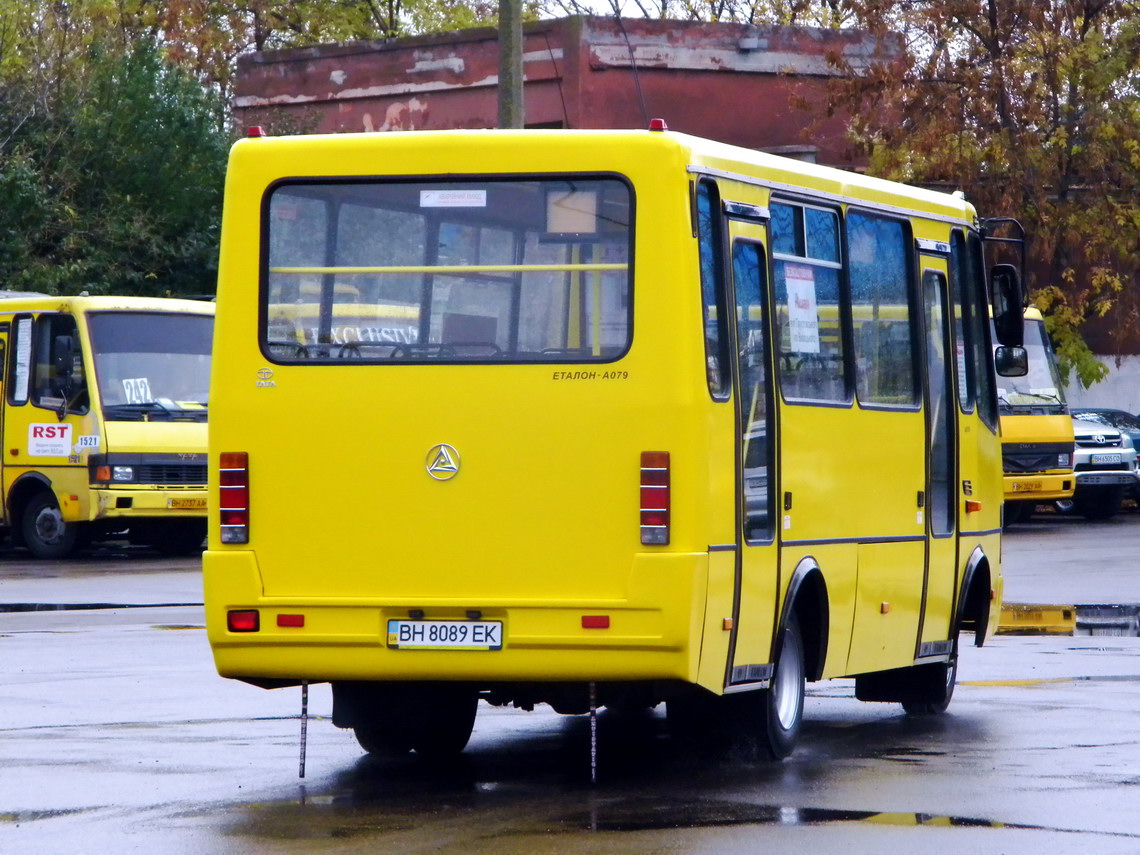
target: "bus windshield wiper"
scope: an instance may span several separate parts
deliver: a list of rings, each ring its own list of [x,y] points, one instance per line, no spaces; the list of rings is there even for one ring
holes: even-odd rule
[[[1053,403],[1062,404],[1061,398],[1056,394],[1032,391],[1012,390],[1007,394],[1004,390],[998,389],[999,402],[1015,406],[1026,405],[1026,401],[1019,401],[1014,403],[1009,400],[1009,395],[1036,399]]]
[[[173,421],[205,421],[207,417],[207,406],[203,403],[200,407],[188,408],[173,405],[173,402],[154,402],[106,405],[103,409],[105,417],[112,420],[135,421]]]

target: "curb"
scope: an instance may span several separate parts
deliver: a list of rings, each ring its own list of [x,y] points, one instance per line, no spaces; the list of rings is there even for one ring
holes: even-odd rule
[[[1008,603],[1003,605],[998,627],[997,634],[1018,635],[1059,635],[1140,636],[1140,604],[1102,604],[1052,605]]]
[[[1003,605],[997,632],[998,634],[1043,635],[1074,635],[1077,623],[1077,607],[1073,605],[1048,605],[1007,603]]]

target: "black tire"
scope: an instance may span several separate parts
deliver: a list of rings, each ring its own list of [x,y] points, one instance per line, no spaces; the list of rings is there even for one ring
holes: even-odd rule
[[[1035,506],[1032,502],[1018,501],[1006,501],[1003,506],[1003,528],[1007,528],[1012,525],[1022,522],[1030,518],[1035,510]]]
[[[806,683],[806,667],[803,641],[795,614],[791,613],[788,618],[781,636],[780,646],[769,688],[761,693],[764,711],[761,736],[762,746],[769,757],[774,760],[780,760],[791,754],[798,739],[802,724]]]
[[[47,491],[41,491],[32,498],[25,508],[21,520],[21,533],[24,543],[36,558],[47,560],[57,560],[67,557],[74,550],[78,537],[79,529],[77,524],[65,522],[62,518],[58,504],[52,494]]]
[[[1119,513],[1123,499],[1123,487],[1102,487],[1083,492],[1075,497],[1076,510],[1088,520],[1107,520]]]
[[[917,666],[912,669],[914,673],[914,696],[901,704],[907,715],[921,716],[940,714],[946,711],[952,699],[956,683],[958,663],[957,641],[955,641],[952,654],[948,662]]]
[[[463,686],[436,685],[413,688],[402,697],[394,698],[372,713],[369,723],[356,725],[353,729],[358,742],[365,751],[376,756],[393,757],[405,755],[411,750],[428,759],[452,757],[462,752],[470,739],[477,711],[478,695],[474,690]]]
[[[362,749],[373,756],[389,758],[405,755],[411,751],[412,747],[411,737],[405,726],[392,727],[390,722],[380,720],[366,725],[359,725],[353,728],[357,740]]]
[[[173,522],[164,526],[156,533],[150,536],[149,543],[156,549],[166,555],[175,556],[191,556],[201,553],[206,535],[206,522],[202,520],[186,520]]]
[[[791,615],[783,631],[772,677],[768,689],[718,696],[705,692],[693,692],[667,702],[667,714],[670,731],[681,744],[703,751],[731,754],[744,761],[781,760],[792,753],[801,731],[805,695],[806,669],[802,636],[796,618]]]

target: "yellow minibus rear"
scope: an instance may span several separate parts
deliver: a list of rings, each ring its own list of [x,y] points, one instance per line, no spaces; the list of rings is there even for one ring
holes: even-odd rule
[[[1000,447],[983,239],[972,207],[957,198],[659,130],[639,131],[465,131],[244,139],[233,147],[227,181],[211,401],[211,524],[204,566],[208,631],[219,673],[267,688],[331,681],[334,725],[352,728],[366,751],[450,754],[467,744],[478,702],[584,713],[600,705],[667,706],[671,721],[688,734],[725,733],[750,752],[785,757],[801,729],[805,681],[854,674],[860,699],[899,702],[914,714],[944,710],[953,689],[960,630],[982,643],[995,626],[1000,606]],[[997,318],[1005,355],[1017,361],[1021,303],[1015,276],[1002,275]],[[1006,303],[1018,307],[1014,333]]]

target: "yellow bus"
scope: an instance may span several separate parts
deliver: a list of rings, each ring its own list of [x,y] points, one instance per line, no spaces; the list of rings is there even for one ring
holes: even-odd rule
[[[108,537],[125,538],[175,554],[199,551],[206,535],[206,476],[207,413],[214,304],[190,300],[87,296],[68,297],[0,291],[0,363],[5,366],[0,421],[5,451],[0,462],[4,524],[14,543],[45,559],[64,558],[83,543]]]
[[[1068,499],[1073,496],[1076,484],[1074,473],[1074,431],[1054,353],[1040,311],[1033,306],[1024,310],[1024,344],[1028,358],[1028,373],[1022,376],[998,377],[998,393],[1002,446],[1006,524],[1015,523],[1029,516],[1038,504]]]
[[[682,733],[723,732],[747,752],[785,757],[800,731],[806,682],[854,674],[859,699],[902,703],[913,714],[944,710],[954,687],[960,631],[980,645],[995,628],[1001,603],[1001,456],[983,243],[973,208],[958,198],[664,131],[640,131],[463,131],[245,139],[233,147],[227,178],[212,389],[210,528],[204,568],[208,632],[219,674],[266,688],[331,681],[334,725],[352,729],[367,752],[449,754],[466,746],[479,702],[580,714],[602,706],[661,704]],[[1015,270],[1000,270],[994,310],[1005,345],[995,355],[1017,369],[1021,303]]]

